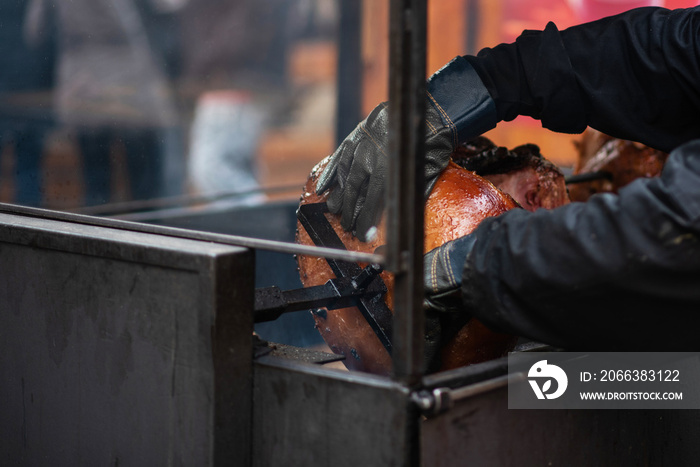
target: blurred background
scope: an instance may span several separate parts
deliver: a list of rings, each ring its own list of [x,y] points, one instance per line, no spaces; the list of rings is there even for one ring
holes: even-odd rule
[[[299,196],[313,166],[329,154],[377,104],[388,99],[388,0],[0,0],[0,201],[211,232],[285,242],[295,242]],[[551,20],[562,28],[643,5],[663,5],[673,8],[698,4],[684,0],[428,0],[428,75],[458,55],[475,53],[482,48],[512,41],[525,29],[541,29]],[[575,135],[562,135],[543,130],[537,121],[520,117],[486,134],[498,145],[512,147],[527,143],[538,144],[545,157],[567,169],[576,161]],[[255,331],[265,340],[298,346],[326,349],[310,313],[291,313],[272,322],[255,324]],[[294,255],[257,249],[254,285],[288,290],[302,287]]]
[[[348,132],[378,103],[388,98],[388,0],[0,0],[0,202],[96,213],[95,206],[164,198],[208,196],[224,205],[261,203],[271,199],[297,198],[312,166],[331,152]],[[639,6],[654,5],[673,8],[697,5],[687,0],[429,0],[428,37],[428,73],[434,72],[453,57],[512,40],[524,29],[542,29],[549,20],[562,28]],[[521,118],[501,125],[487,135],[499,145],[511,147],[525,143],[539,144],[545,157],[562,166],[570,166],[575,156],[572,136],[542,131],[539,122]]]

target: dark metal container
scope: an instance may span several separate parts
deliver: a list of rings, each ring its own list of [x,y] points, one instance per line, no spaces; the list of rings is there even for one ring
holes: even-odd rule
[[[88,466],[145,465],[248,465],[250,461],[252,303],[254,258],[251,249],[46,218],[37,209],[35,215],[0,213],[0,435],[0,465]]]
[[[700,412],[693,410],[508,410],[506,377],[507,361],[502,359],[425,377],[422,391],[411,391],[390,379],[355,373],[324,370],[321,366],[267,356],[257,360],[254,365],[253,466],[396,466],[415,465],[443,467],[473,466],[638,466],[697,465],[700,460],[700,446],[693,441],[700,435]],[[416,404],[429,406],[434,388],[442,388],[443,402],[451,401],[443,412],[423,414],[416,409]],[[416,447],[408,445],[403,432],[417,418],[418,459],[411,457]]]
[[[281,242],[294,243],[297,223],[296,212],[299,202],[295,200],[277,201],[251,206],[231,206],[223,208],[214,204],[200,206],[195,209],[178,209],[141,213],[134,217],[143,222],[156,225]],[[275,321],[255,324],[255,331],[265,339],[294,346],[309,347],[323,344],[320,334],[316,330],[310,313],[301,312],[293,314],[284,315]],[[254,275],[256,288],[276,286],[284,290],[302,288],[296,261],[292,254],[260,249],[256,250]]]
[[[629,410],[511,410],[507,409],[506,361],[502,359],[423,377],[417,387],[393,379],[323,367],[329,356],[304,350],[280,352],[280,345],[256,346],[252,336],[254,259],[252,250],[215,242],[178,237],[197,234],[156,229],[148,234],[146,227],[27,209],[0,209],[0,457],[2,465],[90,465],[381,466],[391,466],[694,465],[700,462],[700,447],[694,441],[700,434],[699,411]]]

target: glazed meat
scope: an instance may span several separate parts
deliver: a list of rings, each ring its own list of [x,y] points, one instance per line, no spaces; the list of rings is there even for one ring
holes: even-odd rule
[[[490,181],[501,190],[511,195],[526,210],[533,211],[539,208],[550,209],[569,203],[569,199],[564,176],[560,169],[541,155],[539,147],[533,144],[525,144],[512,149],[497,146],[486,137],[479,137],[461,146],[452,154],[452,158],[458,165],[477,174]]]
[[[588,127],[576,145],[578,152],[578,158],[574,171],[574,175],[587,174],[597,172],[605,174],[607,178],[572,184],[569,187],[571,201],[587,201],[594,193],[609,192],[616,193],[619,189],[636,179],[654,177],[659,175],[669,154],[644,145],[627,140],[616,139]]]
[[[510,171],[513,177],[503,176],[500,181],[501,186],[513,188],[513,197],[498,188],[488,180],[452,162],[438,179],[425,205],[425,252],[429,251],[449,241],[469,233],[486,217],[495,216],[519,206],[513,198],[519,198],[532,209],[567,202],[563,180],[552,175],[552,170],[537,167],[549,164],[540,156],[536,146],[530,146],[508,156],[520,161],[516,164],[504,164],[501,157],[480,157],[495,146],[490,142],[489,149],[465,146],[461,154],[453,153],[453,158],[464,164],[463,159],[473,159],[470,163],[483,165],[480,170],[498,179],[499,170]],[[346,355],[345,365],[351,369],[386,375],[391,371],[391,358],[359,310],[353,307],[331,311],[323,310],[314,312],[315,325],[333,352]],[[441,349],[441,369],[448,369],[500,357],[513,348],[516,337],[495,333],[473,318],[465,324],[461,323]],[[323,284],[334,277],[325,259],[300,255],[297,259],[302,283],[305,287]],[[362,242],[340,227],[339,216],[326,214],[331,225],[348,250],[371,252],[385,243],[384,223],[378,225],[378,235],[370,242]],[[328,163],[326,159],[315,167],[304,189],[300,204],[324,202],[328,194],[319,195],[315,193],[316,181]],[[392,276],[385,272],[381,275],[388,289],[385,299],[387,306],[393,310]],[[297,243],[313,244],[302,226],[298,224]],[[538,163],[522,162],[533,158],[540,159]],[[495,163],[502,164],[499,169],[493,167]],[[546,188],[557,193],[548,193]]]
[[[437,181],[425,207],[425,252],[430,250],[448,241],[471,232],[483,218],[500,214],[517,206],[513,199],[496,188],[488,181],[451,163]],[[346,355],[345,364],[349,369],[387,375],[391,370],[391,358],[359,310],[352,307],[343,309],[313,313],[316,327],[333,352]],[[457,338],[445,347],[450,354],[481,357],[483,360],[499,356],[512,347],[513,337],[497,335],[472,319],[466,326],[462,338]],[[306,287],[323,284],[334,277],[325,259],[301,255],[297,257],[302,285]],[[350,233],[344,231],[340,225],[339,216],[327,214],[330,223],[348,250],[371,252],[385,243],[385,229],[383,221],[378,227],[378,234],[371,242],[361,242]],[[315,168],[304,189],[301,204],[323,202],[328,194],[318,196],[315,192],[316,180],[327,163],[325,159]],[[393,282],[390,274],[383,271],[382,276],[388,289],[385,299],[387,306],[393,310]],[[312,244],[311,240],[302,226],[298,224],[297,243]]]

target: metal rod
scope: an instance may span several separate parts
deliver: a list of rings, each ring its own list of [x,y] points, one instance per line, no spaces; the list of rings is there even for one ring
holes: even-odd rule
[[[135,211],[164,209],[205,204],[223,200],[233,199],[255,194],[267,194],[295,192],[295,194],[301,193],[304,182],[296,184],[268,187],[259,187],[246,190],[232,191],[224,191],[199,195],[183,195],[141,200],[134,200],[73,208],[66,210],[78,214],[105,216],[112,216],[118,214],[131,214]]]
[[[206,241],[291,254],[300,254],[356,262],[362,262],[383,265],[385,261],[383,255],[335,249],[245,237],[196,231],[178,228],[168,227],[104,218],[82,215],[22,206],[0,203],[0,213],[14,214],[39,218],[57,220],[79,224],[162,235],[172,237]]]
[[[340,0],[339,4],[340,14],[340,20],[338,36],[337,88],[336,125],[336,146],[340,145],[345,138],[355,127],[362,118],[362,72],[361,35],[362,1],[354,0]]]
[[[483,24],[480,17],[481,7],[481,0],[466,0],[465,13],[467,20],[465,39],[465,53],[471,55],[477,55],[479,44],[478,40],[479,36],[479,26]]]
[[[606,180],[613,181],[613,173],[606,171],[597,171],[591,172],[567,176],[564,183],[569,184],[581,183],[599,180]]]
[[[427,8],[426,0],[390,0],[389,95],[389,170],[386,196],[387,216],[387,249],[386,268],[394,273],[394,312],[392,370],[393,379],[408,388],[420,388],[423,371],[424,319],[422,311],[423,289],[423,262],[424,172],[426,33]],[[403,433],[406,452],[405,466],[421,466],[420,432],[421,428],[419,407],[407,398],[406,426]]]
[[[522,379],[522,374],[517,374],[513,375],[506,375],[452,390],[450,395],[452,401],[456,401],[475,396],[483,393],[492,391],[508,385],[509,381],[514,381],[514,378],[518,378]]]
[[[426,0],[391,0],[390,10],[389,157],[390,161],[387,188],[387,249],[386,268],[395,274],[394,296],[393,377],[411,387],[419,386],[424,369],[423,359],[424,319],[422,311],[423,289],[423,268],[424,164],[426,45],[426,21],[427,11]]]

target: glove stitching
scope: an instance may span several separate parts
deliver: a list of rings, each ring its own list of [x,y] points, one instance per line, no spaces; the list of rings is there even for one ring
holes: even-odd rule
[[[443,255],[443,260],[445,263],[445,268],[447,272],[449,282],[451,287],[455,286],[457,282],[453,271],[451,262],[449,260],[447,253],[447,249],[443,249],[441,252]]]
[[[457,137],[456,126],[450,117],[446,112],[434,98],[429,92],[426,92],[427,95],[434,104],[436,108],[444,117],[448,122],[448,126],[452,132],[454,147],[458,145]]]
[[[366,128],[365,125],[361,125],[363,126],[361,127],[363,131],[375,145],[376,147],[381,153],[384,157],[388,157],[387,156],[380,144],[377,142]]]
[[[433,124],[432,126],[432,123],[426,120],[426,123],[430,130],[433,135],[435,135],[437,134],[437,130]]]
[[[436,293],[437,289],[437,261],[439,257],[439,255],[437,254],[432,256],[431,272],[432,292]]]

